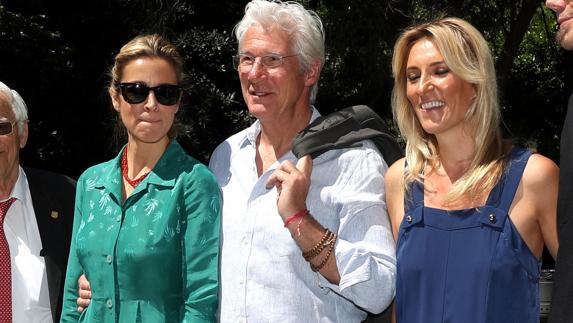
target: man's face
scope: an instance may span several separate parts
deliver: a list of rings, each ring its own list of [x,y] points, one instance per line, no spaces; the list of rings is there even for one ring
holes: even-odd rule
[[[310,72],[302,72],[299,61],[299,56],[293,50],[287,33],[279,28],[264,29],[258,26],[253,26],[247,30],[240,45],[240,53],[255,57],[255,62],[249,71],[239,71],[242,93],[250,113],[262,122],[271,122],[281,120],[289,120],[289,115],[295,113],[302,104],[308,109],[310,88],[316,81],[318,73]],[[284,58],[281,66],[269,68],[262,65],[260,57],[270,54],[281,56],[293,56]]]
[[[27,139],[28,132],[26,123],[22,132],[23,133],[19,133],[14,114],[8,102],[8,98],[2,93],[0,93],[0,122],[5,122],[7,121],[13,123],[13,129],[12,133],[4,135],[0,135],[0,178],[4,179],[9,178],[15,178],[18,171],[19,161],[19,150],[25,146]]]
[[[557,34],[557,40],[563,48],[569,50],[573,50],[573,0],[547,0],[545,5],[556,13],[556,17],[559,25],[559,30]]]

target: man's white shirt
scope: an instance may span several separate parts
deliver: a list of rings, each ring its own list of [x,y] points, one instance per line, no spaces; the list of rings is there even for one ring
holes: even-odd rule
[[[331,284],[321,275],[312,271],[302,256],[301,251],[284,225],[277,209],[277,190],[265,188],[266,181],[282,161],[289,160],[296,164],[296,158],[290,151],[258,178],[256,166],[256,139],[260,132],[260,124],[257,120],[252,126],[229,138],[216,149],[211,158],[210,165],[223,191],[220,322],[360,322],[367,317],[365,311],[380,312],[389,304],[394,295],[396,271],[395,247],[384,199],[384,175],[387,169],[386,163],[370,141],[362,141],[362,147],[330,151],[314,159],[307,205],[313,218],[339,236],[334,250],[341,279],[339,286]],[[313,108],[312,121],[319,116],[318,110]]]
[[[42,245],[27,179],[24,171],[20,166],[18,179],[14,187],[10,197],[15,197],[16,199],[8,211],[4,223],[4,229],[10,250],[12,275],[12,300],[13,322],[34,323],[52,323],[52,319],[44,258],[40,255]]]

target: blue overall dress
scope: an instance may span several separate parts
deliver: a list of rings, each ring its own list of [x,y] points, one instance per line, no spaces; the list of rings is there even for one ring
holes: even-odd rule
[[[531,151],[521,148],[514,148],[509,155],[509,163],[501,179],[490,193],[486,205],[478,208],[449,211],[424,206],[423,184],[416,183],[411,186],[411,199],[405,198],[405,216],[400,226],[397,244],[397,265],[396,314],[398,323],[437,323],[441,322],[464,323],[530,323],[539,322],[539,291],[538,286],[541,263],[532,253],[519,234],[508,215],[509,210]]]

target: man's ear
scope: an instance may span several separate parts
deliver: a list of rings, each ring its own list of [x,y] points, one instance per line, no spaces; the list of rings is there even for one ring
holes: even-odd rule
[[[311,65],[309,69],[305,74],[305,86],[312,86],[317,83],[319,78],[321,67],[320,61],[316,61],[311,64]]]
[[[19,146],[21,149],[24,148],[27,142],[28,136],[28,122],[27,119],[24,123],[22,131],[18,131],[18,134]],[[17,125],[14,126],[18,127]]]

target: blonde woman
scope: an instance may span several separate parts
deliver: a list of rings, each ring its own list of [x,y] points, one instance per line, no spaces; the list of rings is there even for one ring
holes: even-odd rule
[[[220,194],[215,178],[207,168],[185,153],[175,139],[173,124],[181,101],[182,59],[173,45],[157,34],[134,38],[120,49],[111,72],[110,94],[114,109],[118,112],[122,127],[127,133],[127,143],[116,158],[87,169],[78,180],[72,240],[64,292],[64,302],[61,322],[194,322],[214,322],[218,299],[218,275]],[[80,314],[77,309],[78,278],[84,272],[91,285],[91,304]]]
[[[538,322],[539,308],[538,283],[542,251],[545,244],[555,258],[558,246],[555,222],[558,169],[550,159],[503,141],[499,129],[500,116],[494,67],[490,51],[482,35],[470,24],[458,18],[447,18],[412,27],[402,34],[395,45],[392,67],[395,80],[392,105],[395,119],[407,144],[405,158],[395,163],[386,174],[387,204],[397,244],[397,267],[396,318],[399,323],[424,322]]]

